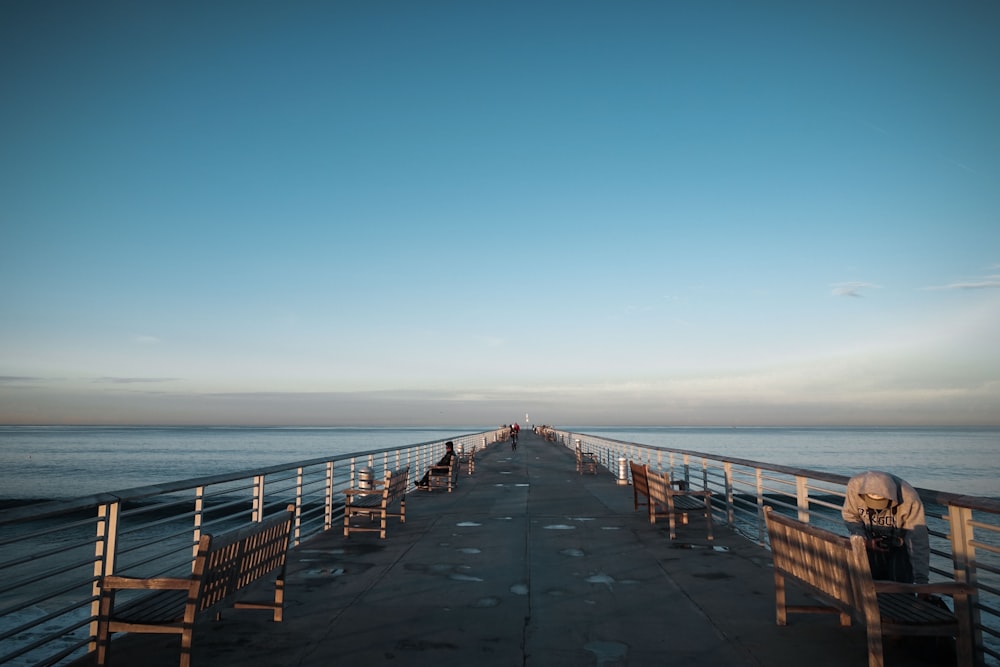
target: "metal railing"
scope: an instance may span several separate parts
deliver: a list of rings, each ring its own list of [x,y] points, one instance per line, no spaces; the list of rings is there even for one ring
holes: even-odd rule
[[[691,488],[713,491],[713,518],[766,547],[767,537],[763,509],[765,505],[836,533],[848,534],[841,515],[848,476],[693,451],[633,443],[580,433],[544,428],[542,435],[569,448],[591,453],[622,484],[630,484],[628,460],[649,464],[650,468],[669,473],[672,479],[685,480]],[[931,545],[930,573],[933,581],[959,581],[975,586],[976,592],[969,601],[978,664],[1000,665],[1000,500],[917,488],[924,505]]]
[[[108,574],[148,577],[189,575],[201,534],[222,532],[264,518],[294,503],[293,547],[327,530],[339,530],[343,515],[343,488],[355,486],[360,468],[371,468],[375,479],[382,479],[387,470],[410,466],[410,485],[443,455],[445,439],[422,443],[320,458],[85,497],[21,507],[0,512],[0,664],[20,667],[68,664],[94,648],[101,579]],[[458,452],[483,448],[508,438],[507,429],[451,437]]]

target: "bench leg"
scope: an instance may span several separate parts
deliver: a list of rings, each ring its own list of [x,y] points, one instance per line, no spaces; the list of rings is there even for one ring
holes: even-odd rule
[[[710,498],[706,498],[706,503],[705,501],[706,509],[707,537],[708,541],[714,541],[712,509],[711,502]]]
[[[676,539],[676,509],[671,497],[668,494],[668,511],[669,533],[670,540]]]
[[[774,576],[775,582],[775,599],[776,623],[779,627],[787,625],[786,596],[784,576],[776,571]]]
[[[273,617],[273,622],[282,622],[283,618],[284,583],[284,576],[282,575],[276,579],[275,588]]]
[[[114,593],[104,593],[100,602],[96,643],[97,654],[96,655],[97,665],[107,665],[110,658],[110,645],[111,641],[110,622],[110,616],[112,612],[114,601]]]
[[[882,630],[880,620],[869,617],[867,621],[867,628],[868,660],[869,667],[884,667]]]
[[[193,641],[193,623],[189,622],[185,622],[181,635],[181,649],[179,667],[191,667],[191,653]]]

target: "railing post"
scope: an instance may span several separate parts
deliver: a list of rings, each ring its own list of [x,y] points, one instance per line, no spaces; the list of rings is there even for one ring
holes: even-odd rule
[[[981,620],[979,610],[978,579],[974,538],[972,509],[948,505],[948,516],[950,527],[949,533],[953,562],[955,581],[976,587],[967,600],[968,608],[963,611],[970,620],[971,630],[971,638],[958,637],[958,641],[971,641],[970,653],[975,657],[974,664],[979,665],[983,663]],[[960,612],[956,609],[956,615]]]
[[[703,458],[701,460],[701,489],[709,492],[708,477],[708,463],[707,459]],[[713,507],[712,498],[709,499],[710,514]],[[713,519],[711,515],[708,518],[711,522]]]
[[[253,492],[252,522],[261,522],[263,519],[264,503],[264,493],[265,479],[264,475],[254,475]]]
[[[324,517],[324,531],[328,531],[332,528],[333,510],[333,493],[334,471],[334,461],[326,461],[325,495],[324,504],[325,502]]]
[[[120,501],[102,504],[97,509],[96,536],[95,542],[94,579],[92,586],[92,592],[90,632],[91,639],[87,649],[92,653],[96,651],[97,647],[95,639],[98,634],[98,621],[100,613],[100,602],[101,584],[103,577],[114,573],[120,515]]]
[[[735,527],[735,506],[734,489],[732,465],[730,461],[723,462],[724,480],[724,487],[726,503],[726,517],[727,525],[732,528]]]
[[[192,557],[192,561],[197,557],[204,517],[204,506],[205,486],[198,486],[195,491],[193,529]]]
[[[293,546],[298,546],[301,538],[301,519],[303,492],[303,479],[304,475],[302,466],[297,468],[296,483],[295,512],[294,519],[294,530],[292,542]]]
[[[796,475],[796,499],[798,520],[808,524],[810,520],[809,505],[808,482],[807,478],[801,475]]]
[[[763,486],[762,471],[759,467],[755,467],[756,494],[757,510],[757,528],[758,532],[757,539],[759,543],[764,543],[765,526]]]

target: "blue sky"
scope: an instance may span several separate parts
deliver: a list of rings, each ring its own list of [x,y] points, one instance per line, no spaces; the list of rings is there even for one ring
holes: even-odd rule
[[[1000,4],[929,2],[31,2],[0,4],[0,423],[391,424],[489,425],[517,420],[561,425],[1000,424]]]

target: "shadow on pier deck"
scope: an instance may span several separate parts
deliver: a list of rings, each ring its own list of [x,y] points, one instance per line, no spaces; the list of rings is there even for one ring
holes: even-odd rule
[[[787,628],[775,626],[771,560],[768,551],[720,527],[710,544],[699,520],[682,527],[675,543],[668,540],[666,524],[649,525],[643,512],[633,513],[631,487],[617,485],[611,475],[579,476],[571,452],[525,432],[515,453],[502,443],[478,454],[475,476],[463,476],[455,493],[409,494],[406,524],[391,523],[386,541],[369,533],[343,538],[339,527],[291,552],[284,623],[273,624],[266,613],[226,610],[222,621],[201,621],[195,631],[193,662],[198,667],[372,665],[572,666],[593,665],[741,665],[835,667],[868,665],[863,628],[840,628],[833,616],[797,616]],[[115,642],[112,665],[176,666],[180,646],[176,636],[126,636]],[[887,665],[920,665],[919,657],[889,642]]]

